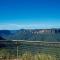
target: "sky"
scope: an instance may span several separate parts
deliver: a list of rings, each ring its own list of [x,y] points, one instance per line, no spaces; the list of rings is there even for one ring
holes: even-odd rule
[[[25,29],[25,28],[28,29],[26,28],[31,29],[39,29],[44,28],[42,29],[47,28],[60,28],[60,0],[0,0],[0,29],[22,29],[20,28]]]

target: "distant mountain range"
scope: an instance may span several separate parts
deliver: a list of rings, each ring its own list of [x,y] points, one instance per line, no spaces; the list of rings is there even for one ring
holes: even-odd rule
[[[60,29],[59,28],[57,29],[58,28],[55,28],[51,29],[27,29],[13,30],[0,30],[0,40],[27,40],[40,41],[53,41],[56,42],[54,41],[59,42],[60,40]]]

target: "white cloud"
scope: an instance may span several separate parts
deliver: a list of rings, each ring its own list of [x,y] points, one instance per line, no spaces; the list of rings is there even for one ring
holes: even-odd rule
[[[23,24],[25,25],[21,24],[22,25],[18,24],[1,24],[0,26],[0,30],[11,30],[24,29],[41,29],[52,28],[56,28],[52,25],[44,24]]]
[[[19,25],[15,24],[3,24],[1,25],[0,26],[0,30],[10,30],[17,29],[15,30],[19,29]]]

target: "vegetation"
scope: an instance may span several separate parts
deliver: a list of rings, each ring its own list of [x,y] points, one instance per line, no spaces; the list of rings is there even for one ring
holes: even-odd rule
[[[33,55],[32,53],[28,52],[24,53],[21,57],[21,60],[56,60],[55,56],[54,56],[47,54],[41,53],[37,53]]]
[[[0,44],[1,42],[0,47],[0,60],[17,60],[15,59],[24,60],[60,60],[60,47],[56,46],[58,45],[53,46],[41,45],[39,45],[38,43],[30,44],[32,43],[22,42],[24,43],[18,42],[18,58],[17,55],[17,49],[16,42],[10,41],[9,42],[7,41],[5,42],[1,41]],[[3,45],[3,43],[4,43],[4,44]],[[21,43],[21,44],[20,45],[20,43]],[[42,44],[43,44],[43,43],[42,42]],[[1,46],[1,44],[2,44],[2,45]]]
[[[23,53],[23,54],[18,56],[18,59],[19,60],[56,60],[56,57],[53,55],[46,54],[42,53],[37,53],[33,54],[30,52],[27,52]],[[2,59],[6,60],[4,59],[8,60],[12,60],[17,59],[17,57],[15,55],[11,54],[10,55],[10,51],[9,53],[6,49],[0,49],[0,59],[2,60]]]
[[[17,56],[17,52],[16,47],[13,48],[9,47],[5,48],[0,48],[0,60],[17,60],[15,59],[22,60],[60,60],[60,48],[56,47],[58,48],[54,47],[43,47],[42,45],[42,48],[40,48],[36,46],[34,48],[30,46],[24,45],[26,46],[19,46],[18,53],[18,58]],[[41,46],[40,45],[40,47],[41,47]],[[36,47],[37,47],[37,48],[36,49]]]

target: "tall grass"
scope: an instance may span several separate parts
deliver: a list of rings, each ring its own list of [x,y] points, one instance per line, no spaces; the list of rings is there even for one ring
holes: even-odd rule
[[[52,55],[41,53],[32,54],[31,52],[24,52],[26,53],[22,54],[22,57],[21,55],[19,59],[22,60],[56,60],[56,57],[53,55]]]
[[[23,54],[18,56],[18,60],[56,60],[56,57],[53,55],[41,53],[36,53],[34,54],[30,52],[27,52],[23,53]],[[1,60],[17,60],[17,59],[16,55],[13,55],[8,52],[5,51],[7,50],[0,50],[0,56]]]

